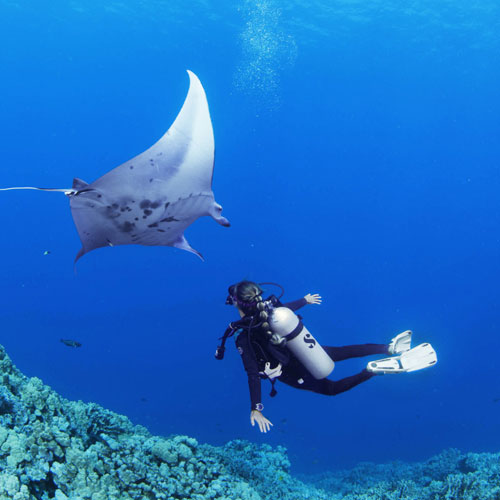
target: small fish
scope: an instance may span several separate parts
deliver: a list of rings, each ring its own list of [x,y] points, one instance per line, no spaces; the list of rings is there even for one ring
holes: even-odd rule
[[[49,250],[47,250],[43,252],[44,257],[45,256],[51,254],[51,251]]]
[[[64,344],[69,347],[78,348],[82,346],[83,345],[79,342],[74,340],[68,339],[60,339],[60,343],[61,342]]]

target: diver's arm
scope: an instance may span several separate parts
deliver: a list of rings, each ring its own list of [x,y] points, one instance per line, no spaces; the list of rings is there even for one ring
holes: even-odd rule
[[[322,300],[321,296],[318,294],[311,294],[309,293],[302,298],[291,302],[283,304],[285,305],[283,306],[295,311],[309,304],[321,304]]]
[[[262,407],[261,398],[261,381],[259,373],[258,364],[247,334],[246,332],[242,332],[238,337],[236,341],[236,345],[241,356],[244,367],[248,377],[248,381],[251,403],[251,410],[255,410]]]
[[[266,433],[273,424],[262,414],[263,405],[261,402],[261,381],[258,368],[258,364],[247,333],[243,331],[236,340],[236,344],[241,356],[248,378],[248,383],[250,392],[251,406],[250,422],[253,427],[257,423],[260,431]]]
[[[307,305],[307,301],[306,301],[305,297],[300,299],[283,304],[283,306],[295,311]]]

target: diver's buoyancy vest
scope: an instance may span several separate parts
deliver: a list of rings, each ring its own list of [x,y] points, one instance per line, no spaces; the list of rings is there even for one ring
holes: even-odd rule
[[[278,307],[272,309],[269,322],[271,330],[287,340],[287,346],[294,355],[311,374],[315,379],[322,379],[327,377],[334,369],[334,362],[321,346],[302,323],[298,316],[290,309],[286,307]]]

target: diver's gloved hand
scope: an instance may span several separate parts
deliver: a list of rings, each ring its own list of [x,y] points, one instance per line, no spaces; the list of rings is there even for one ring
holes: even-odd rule
[[[305,301],[306,299],[307,304],[321,304],[322,302],[322,297],[318,294],[310,294],[310,293],[304,296]]]
[[[266,433],[266,432],[270,431],[270,427],[274,425],[266,418],[263,415],[260,411],[256,410],[252,410],[251,413],[250,417],[251,425],[254,426],[256,421],[258,425],[260,432]]]

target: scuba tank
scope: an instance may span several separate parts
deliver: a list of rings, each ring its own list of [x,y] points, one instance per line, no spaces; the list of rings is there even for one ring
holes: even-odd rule
[[[276,308],[271,308],[269,323],[271,330],[287,341],[286,345],[289,349],[314,378],[319,379],[325,378],[334,370],[334,362],[321,346],[302,323],[298,316],[291,310],[285,307],[278,307]]]

